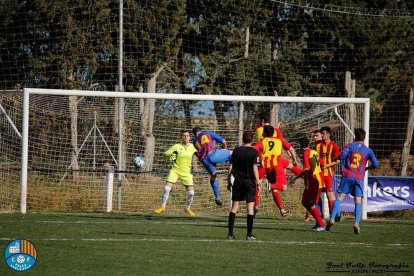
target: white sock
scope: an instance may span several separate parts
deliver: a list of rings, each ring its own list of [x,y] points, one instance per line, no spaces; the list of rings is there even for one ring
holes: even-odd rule
[[[194,190],[189,190],[191,191],[187,191],[186,202],[186,207],[187,209],[191,207],[193,201],[194,195]]]
[[[163,194],[161,200],[161,205],[164,209],[165,207],[169,196],[170,190],[171,192],[171,187],[169,186],[164,186],[164,189]]]

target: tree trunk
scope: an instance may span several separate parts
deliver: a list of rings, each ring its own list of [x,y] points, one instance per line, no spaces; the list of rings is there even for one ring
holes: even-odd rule
[[[218,129],[220,130],[224,130],[226,125],[226,122],[224,114],[225,110],[225,109],[223,106],[222,102],[216,101],[214,101],[214,108],[216,116],[217,123],[218,125]]]
[[[191,132],[192,125],[191,108],[191,101],[187,100],[183,101],[180,102],[182,102],[185,119],[186,125],[186,129],[190,131]],[[181,89],[185,94],[189,94],[193,91],[191,89],[187,88],[184,82],[181,85]]]
[[[407,176],[407,171],[409,160],[412,140],[414,128],[414,88],[410,88],[409,99],[409,115],[407,129],[406,137],[401,158],[401,176]]]
[[[249,45],[250,35],[250,31],[249,27],[246,27],[245,30],[245,47],[244,58],[248,58],[249,54]]]
[[[144,134],[145,140],[145,149],[144,153],[145,163],[145,170],[152,170],[153,162],[154,158],[155,144],[155,139],[153,135],[153,129],[155,110],[155,99],[148,99],[145,101],[145,105],[143,117],[142,124],[146,125],[145,132],[141,132],[141,134]],[[162,65],[153,75],[151,79],[147,83],[147,93],[156,93],[156,84],[157,78],[164,68],[166,66]]]
[[[278,42],[273,42],[272,40],[271,45],[271,60],[274,61],[278,59],[278,52],[279,46]]]
[[[77,103],[77,97],[75,96],[69,96],[69,108],[71,119],[71,135],[72,157],[72,169],[74,170],[73,175],[73,179],[76,180],[79,176],[79,165],[77,157],[78,150],[78,135],[77,120],[78,116]]]

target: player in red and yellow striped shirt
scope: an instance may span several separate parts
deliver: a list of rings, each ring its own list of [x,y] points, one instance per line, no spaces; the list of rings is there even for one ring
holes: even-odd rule
[[[303,150],[303,170],[301,174],[295,177],[293,181],[303,175],[305,187],[302,198],[302,204],[310,213],[314,218],[317,224],[312,228],[316,231],[324,231],[325,224],[322,218],[319,210],[316,206],[319,200],[321,191],[324,187],[322,171],[321,165],[323,165],[323,160],[319,156],[317,152],[309,147],[309,142],[308,138],[304,137],[299,140],[300,145]]]
[[[274,131],[272,137],[279,138],[282,142],[282,146],[283,148],[293,160],[293,164],[287,160],[283,159],[283,163],[284,168],[288,168],[297,175],[301,170],[297,167],[296,167],[298,163],[298,159],[296,153],[294,149],[284,138],[281,131],[277,126],[273,128]],[[259,125],[257,125],[255,130],[256,138],[258,143],[263,140],[264,127],[270,126],[270,117],[269,113],[265,112],[261,112],[259,115]],[[258,208],[260,197],[260,190],[258,186],[254,208],[256,214],[257,210],[258,212]],[[259,172],[259,176],[260,182],[266,174],[266,170],[263,166],[259,166],[258,170]],[[273,194],[277,199],[281,206],[281,200],[279,194]],[[259,158],[262,163],[263,153],[259,151]]]
[[[282,157],[282,148],[285,148],[287,142],[276,137],[274,137],[274,128],[269,125],[263,127],[263,139],[253,147],[262,155],[261,164],[264,169],[272,191],[273,198],[283,217],[287,215],[287,211],[283,207],[282,201],[278,190],[286,190],[287,186],[287,182],[285,173],[284,169],[288,167],[292,169],[293,165],[287,160]]]
[[[316,150],[324,162],[324,164],[330,164],[339,157],[340,153],[339,147],[335,142],[331,140],[331,135],[332,131],[330,127],[322,127],[320,131],[322,135],[323,140],[316,144]],[[334,172],[334,166],[324,169],[323,170],[323,180],[325,184],[326,188],[325,188],[329,203],[329,209],[331,213],[335,199],[334,193],[332,191],[332,184]]]

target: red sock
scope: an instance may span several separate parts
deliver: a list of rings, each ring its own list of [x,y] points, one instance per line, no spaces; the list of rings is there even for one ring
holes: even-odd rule
[[[334,202],[334,200],[329,200],[328,205],[329,203],[329,210],[331,214],[333,208]]]
[[[291,170],[295,175],[299,175],[302,171],[299,167],[295,166],[294,165],[291,169]]]
[[[272,192],[273,198],[278,208],[281,209],[283,208],[282,202],[279,192],[277,190],[273,190]]]
[[[313,208],[309,208],[309,210],[312,215],[315,219],[316,223],[317,221],[318,226],[322,226],[321,227],[325,225],[325,224],[321,216],[321,214],[319,210],[314,206]]]
[[[257,208],[259,204],[260,197],[258,188],[256,191],[255,198],[254,208]]]

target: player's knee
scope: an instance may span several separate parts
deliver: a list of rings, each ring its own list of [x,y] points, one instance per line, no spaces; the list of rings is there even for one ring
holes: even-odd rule
[[[215,180],[217,177],[217,173],[213,173],[210,175],[210,179],[212,180]]]

